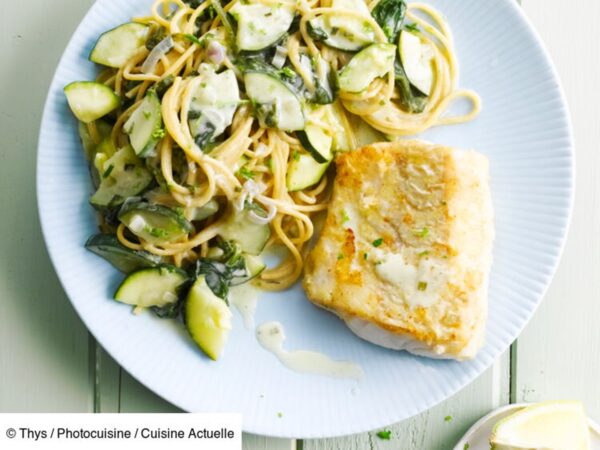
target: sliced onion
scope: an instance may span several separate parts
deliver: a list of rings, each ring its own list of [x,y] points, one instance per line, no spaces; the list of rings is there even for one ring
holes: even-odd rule
[[[248,195],[248,193],[246,192],[242,192],[233,203],[234,208],[237,212],[241,212],[244,208],[246,199]]]
[[[277,214],[277,209],[274,205],[270,203],[266,205],[267,209],[267,217],[262,217],[256,214],[254,211],[250,210],[248,215],[250,220],[254,223],[261,225],[266,225],[273,221]]]
[[[257,146],[254,153],[255,153],[255,157],[260,158],[264,157],[265,156],[269,153],[269,148],[265,144],[261,142]]]
[[[281,46],[277,46],[275,54],[272,61],[272,65],[279,69],[283,68],[284,65],[286,61],[288,53],[287,48]]]
[[[218,65],[222,63],[225,58],[226,54],[226,49],[222,44],[215,40],[211,40],[207,47],[206,54],[208,59],[213,63]]]
[[[146,74],[153,73],[157,65],[161,58],[167,54],[174,46],[174,44],[171,36],[169,35],[157,44],[148,55],[141,68],[141,71]]]

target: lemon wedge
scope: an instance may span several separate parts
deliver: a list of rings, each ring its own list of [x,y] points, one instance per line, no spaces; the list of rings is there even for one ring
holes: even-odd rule
[[[493,450],[590,450],[590,443],[589,428],[586,415],[582,403],[575,401],[555,401],[541,403],[527,407],[502,420],[495,425],[490,442]]]

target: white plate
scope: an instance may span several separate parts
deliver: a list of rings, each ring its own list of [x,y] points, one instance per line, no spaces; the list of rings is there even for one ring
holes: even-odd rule
[[[489,440],[494,426],[502,419],[529,405],[525,403],[520,404],[514,404],[505,406],[494,411],[483,417],[472,426],[454,448],[454,450],[464,450],[467,445],[468,450],[490,450]],[[591,450],[600,450],[600,427],[596,423],[589,419]]]
[[[82,245],[96,229],[96,219],[88,201],[90,184],[74,121],[61,90],[69,81],[93,79],[97,69],[85,59],[100,33],[149,10],[151,0],[98,0],[83,20],[64,53],[49,92],[40,134],[38,162],[38,201],[44,235],[56,271],[77,312],[100,343],[130,374],[161,396],[187,411],[238,411],[244,414],[244,431],[274,436],[311,438],[349,434],[374,429],[411,417],[451,396],[488,368],[518,335],[539,304],[555,270],[563,246],[572,204],[574,168],[571,133],[565,104],[553,66],[535,33],[514,0],[429,0],[446,14],[455,32],[463,86],[477,90],[485,101],[482,117],[466,125],[434,129],[422,137],[436,142],[478,150],[490,157],[497,232],[494,266],[491,275],[490,305],[487,342],[476,360],[466,363],[435,361],[378,348],[353,336],[337,318],[308,304],[300,286],[285,293],[264,295],[257,311],[257,323],[275,319],[285,324],[288,348],[316,349],[338,359],[350,359],[362,365],[367,375],[362,383],[295,374],[282,367],[272,355],[262,350],[237,316],[225,357],[216,364],[205,359],[179,325],[147,315],[136,317],[110,299],[122,276],[99,258],[86,251]]]

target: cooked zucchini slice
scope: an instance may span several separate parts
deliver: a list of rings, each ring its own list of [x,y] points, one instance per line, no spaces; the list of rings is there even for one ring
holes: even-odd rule
[[[207,284],[202,274],[195,282],[189,292],[184,304],[184,318],[187,329],[195,343],[213,360],[217,360],[221,354],[225,346],[230,331],[232,327],[232,314],[225,301],[214,294]]]
[[[219,204],[216,200],[212,199],[210,201],[201,207],[196,207],[191,210],[188,216],[189,220],[196,221],[200,221],[205,219],[217,213],[219,209]]]
[[[254,71],[247,71],[244,76],[246,91],[249,97],[258,104],[261,120],[264,126],[289,131],[304,130],[305,120],[302,102],[296,93],[286,84],[273,73]]]
[[[321,179],[329,166],[331,161],[329,161],[323,164],[318,162],[309,154],[300,153],[288,163],[287,186],[288,190],[292,192],[301,190],[314,185],[318,183]]]
[[[118,301],[125,304],[147,308],[151,307],[162,308],[177,302],[179,298],[180,291],[189,279],[186,272],[173,266],[161,266],[152,268],[142,269],[131,274],[125,279],[116,292],[114,297]]]
[[[87,161],[93,161],[98,147],[97,143],[92,138],[89,131],[88,125],[82,122],[79,122],[78,129],[79,134],[86,157]],[[106,138],[110,137],[112,126],[104,120],[97,120],[95,124],[99,139],[98,145]]]
[[[408,30],[403,30],[400,34],[398,49],[401,62],[407,77],[411,84],[423,94],[429,97],[431,90],[434,77],[434,70],[432,62],[433,56],[431,49],[428,45],[422,43],[419,36]]]
[[[375,41],[376,37],[375,32],[369,23],[359,17],[355,17],[339,14],[340,15],[320,16],[310,21],[314,33],[319,33],[324,43],[329,46],[338,49],[346,51],[358,51]],[[360,13],[367,17],[371,15],[366,3],[362,0],[333,0],[330,6],[334,9],[339,9],[348,10]]]
[[[158,244],[176,241],[193,231],[193,225],[176,211],[163,205],[159,205],[133,200],[125,203],[119,212],[118,218],[134,234],[148,242]]]
[[[230,286],[235,286],[243,284],[259,276],[267,267],[260,257],[246,254],[243,257],[245,262],[245,266],[246,274],[242,276],[233,276],[230,282]]]
[[[121,244],[116,236],[112,234],[97,234],[89,238],[85,245],[87,249],[111,263],[116,268],[122,272],[129,273],[145,268],[154,267],[162,263],[162,258],[158,256],[145,251],[129,249]]]
[[[189,107],[188,122],[192,135],[197,145],[202,149],[219,136],[231,125],[236,110],[240,101],[240,97],[238,84],[234,71],[229,69],[217,74],[213,66],[202,63],[199,69],[201,82],[194,93]]]
[[[130,22],[119,26],[101,35],[90,54],[90,61],[106,66],[116,68],[121,68],[146,42],[149,27],[139,23]]]
[[[248,4],[238,3],[228,12],[237,20],[237,30],[236,41],[238,50],[249,51],[258,51],[269,47],[276,43],[286,34],[292,23],[294,18],[293,10],[289,7],[282,4],[274,6],[257,3]]]
[[[355,93],[363,91],[377,78],[383,76],[392,71],[395,57],[396,47],[391,44],[373,44],[355,55],[345,67],[340,71],[339,78],[340,90]]]
[[[315,160],[320,163],[325,163],[333,159],[333,154],[332,150],[333,140],[332,136],[319,126],[312,124],[307,124],[305,130],[297,132],[297,135],[304,148],[309,151]]]
[[[139,194],[143,191],[152,183],[153,179],[150,173],[136,155],[130,146],[126,146],[107,159],[95,162],[101,178],[99,188],[90,200],[93,206],[101,208],[117,206],[123,203],[127,198],[135,196]],[[100,152],[96,154],[96,159],[105,154]]]
[[[269,224],[259,224],[252,220],[250,213],[252,212],[260,216],[266,216],[264,210],[257,205],[247,203],[245,208],[241,212],[231,211],[221,229],[219,234],[225,241],[236,241],[244,252],[253,255],[260,255],[271,235],[271,230]]]
[[[164,134],[160,100],[154,90],[149,90],[139,106],[131,115],[124,126],[124,130],[129,136],[131,145],[138,156],[145,157],[152,155],[158,142],[161,140]]]
[[[119,96],[109,87],[101,83],[85,81],[79,81],[68,84],[64,89],[65,94],[69,105],[75,116],[82,122],[86,124],[101,118],[115,109],[118,108],[121,102]]]

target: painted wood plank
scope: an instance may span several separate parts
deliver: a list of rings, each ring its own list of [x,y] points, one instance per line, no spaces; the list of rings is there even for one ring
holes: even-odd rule
[[[390,427],[368,433],[334,439],[308,440],[303,441],[303,450],[448,450],[478,418],[496,407],[508,403],[509,395],[509,356],[508,351],[496,364],[469,386],[445,402],[417,416]],[[377,431],[388,430],[392,431],[392,438],[388,441],[377,437]]]
[[[0,74],[0,134],[2,141],[0,148],[0,196],[4,213],[0,225],[0,298],[3,302],[0,317],[0,411],[13,412],[37,411],[72,412],[93,410],[93,361],[90,357],[88,333],[69,303],[52,268],[43,242],[37,214],[34,181],[38,126],[48,86],[58,60],[69,38],[92,0],[73,1],[69,0],[32,0],[25,6],[18,2],[3,3],[0,18],[0,52],[3,62]]]
[[[120,412],[180,412],[177,408],[159,397],[147,389],[139,383],[125,371],[121,369],[120,384]],[[295,450],[295,442],[290,440],[269,438],[262,436],[258,436],[247,434],[243,434],[243,450]],[[110,360],[105,362],[110,364]],[[112,364],[116,364],[113,360]]]
[[[597,323],[600,316],[600,186],[600,128],[597,121],[600,115],[600,31],[598,24],[600,17],[600,1],[581,1],[573,8],[561,3],[544,0],[526,0],[524,8],[541,35],[556,64],[570,105],[575,132],[577,168],[576,202],[568,242],[557,274],[543,304],[518,341],[516,355],[517,361],[516,372],[513,382],[515,388],[514,399],[520,401],[534,401],[561,398],[583,399],[590,414],[600,421],[600,392],[597,384],[600,379],[600,328]]]

